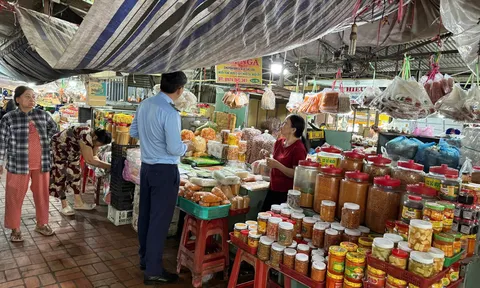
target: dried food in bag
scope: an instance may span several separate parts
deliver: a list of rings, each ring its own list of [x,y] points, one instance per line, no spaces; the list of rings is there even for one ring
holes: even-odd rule
[[[338,112],[339,96],[339,92],[337,91],[333,91],[329,89],[325,89],[323,92],[323,96],[320,103],[320,111],[326,113],[336,113]]]
[[[265,91],[262,96],[261,101],[261,108],[265,110],[274,110],[275,108],[275,95],[271,89],[269,88],[265,88]]]

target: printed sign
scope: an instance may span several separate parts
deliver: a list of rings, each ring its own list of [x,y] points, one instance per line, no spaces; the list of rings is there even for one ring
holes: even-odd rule
[[[262,58],[254,58],[252,59],[237,61],[231,63],[223,64],[216,65],[216,83],[239,84],[262,84]]]

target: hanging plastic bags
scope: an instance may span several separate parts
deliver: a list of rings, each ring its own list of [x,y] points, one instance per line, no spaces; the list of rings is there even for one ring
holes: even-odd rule
[[[289,101],[286,106],[287,110],[292,113],[293,112],[297,111],[300,105],[302,104],[303,100],[303,94],[298,92],[291,92],[290,94]]]
[[[268,87],[266,87],[261,99],[261,108],[265,110],[275,110],[276,105],[275,100],[275,95],[272,90]]]
[[[426,91],[429,96],[432,103],[434,104],[441,98],[452,91],[454,82],[452,77],[448,75],[442,75],[439,71],[439,61],[441,54],[438,53],[437,55],[431,58],[431,71],[420,79],[420,82],[424,87]]]

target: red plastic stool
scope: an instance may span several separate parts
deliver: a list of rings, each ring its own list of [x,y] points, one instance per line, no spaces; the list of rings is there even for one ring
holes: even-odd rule
[[[238,248],[228,284],[227,288],[238,288],[255,287],[253,288],[262,287],[267,287],[268,279],[269,266],[262,261],[253,255],[239,248]],[[244,261],[253,266],[255,270],[254,280],[237,285],[237,282],[241,264]],[[269,287],[272,287],[271,283],[269,283]]]
[[[192,274],[192,286],[201,288],[203,276],[223,271],[225,280],[228,278],[229,253],[227,240],[228,238],[228,223],[227,218],[223,218],[211,220],[204,220],[198,219],[193,216],[186,214],[180,244],[177,256],[177,273],[180,273],[181,267],[183,266],[189,269]],[[220,235],[222,239],[221,245],[217,245],[212,237],[216,235]],[[195,236],[195,240],[191,240],[190,234]]]

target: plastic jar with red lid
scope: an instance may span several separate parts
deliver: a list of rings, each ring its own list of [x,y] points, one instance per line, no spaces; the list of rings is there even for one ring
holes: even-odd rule
[[[341,215],[343,206],[346,202],[354,203],[360,206],[360,223],[363,223],[365,216],[365,212],[367,196],[369,186],[369,174],[357,171],[350,171],[345,173],[345,178],[341,180],[336,210],[336,214],[337,218],[341,219]]]
[[[388,261],[391,265],[395,266],[404,270],[407,268],[407,264],[409,256],[409,253],[406,252],[398,248],[394,248],[396,249],[393,249],[391,254],[388,259]]]
[[[315,212],[320,213],[321,211],[321,204],[323,200],[328,200],[336,202],[338,201],[340,185],[340,183],[343,177],[343,169],[334,167],[333,165],[326,167],[321,167],[319,172],[316,176],[315,190],[314,197],[314,201],[313,208]]]
[[[300,200],[300,206],[308,208],[313,207],[314,193],[315,191],[316,179],[318,172],[319,167],[319,163],[306,160],[301,160],[298,165],[295,169],[294,178],[294,190],[301,191]]]
[[[401,220],[408,224],[412,219],[422,219],[422,215],[423,207],[422,198],[421,196],[413,195],[407,195],[407,200],[403,202],[402,212],[401,213]]]
[[[361,153],[358,152],[353,150],[354,151],[347,151],[343,153],[344,157],[341,161],[340,164],[340,168],[341,168],[345,171],[361,171],[363,167],[363,161],[365,158],[365,154]]]
[[[425,177],[425,185],[439,191],[441,190],[441,186],[442,180],[446,177],[443,175],[448,174],[452,174],[456,172],[458,176],[458,170],[451,168],[449,168],[447,164],[443,164],[440,166],[433,166],[429,168],[429,172]]]
[[[364,164],[363,171],[364,172],[370,175],[370,180],[371,184],[373,182],[375,177],[379,177],[389,175],[391,174],[391,159],[384,157],[380,154],[378,155],[366,158],[366,163]]]
[[[420,164],[415,163],[412,159],[408,161],[397,161],[397,167],[394,168],[392,172],[392,177],[401,180],[401,186],[402,190],[406,188],[406,185],[419,183],[424,181],[425,174],[423,170],[424,166]]]
[[[444,175],[444,179],[442,179],[441,184],[440,192],[439,195],[442,200],[452,201],[456,201],[459,194],[460,189],[461,185],[461,179],[459,178],[458,171],[454,170],[447,170]]]

